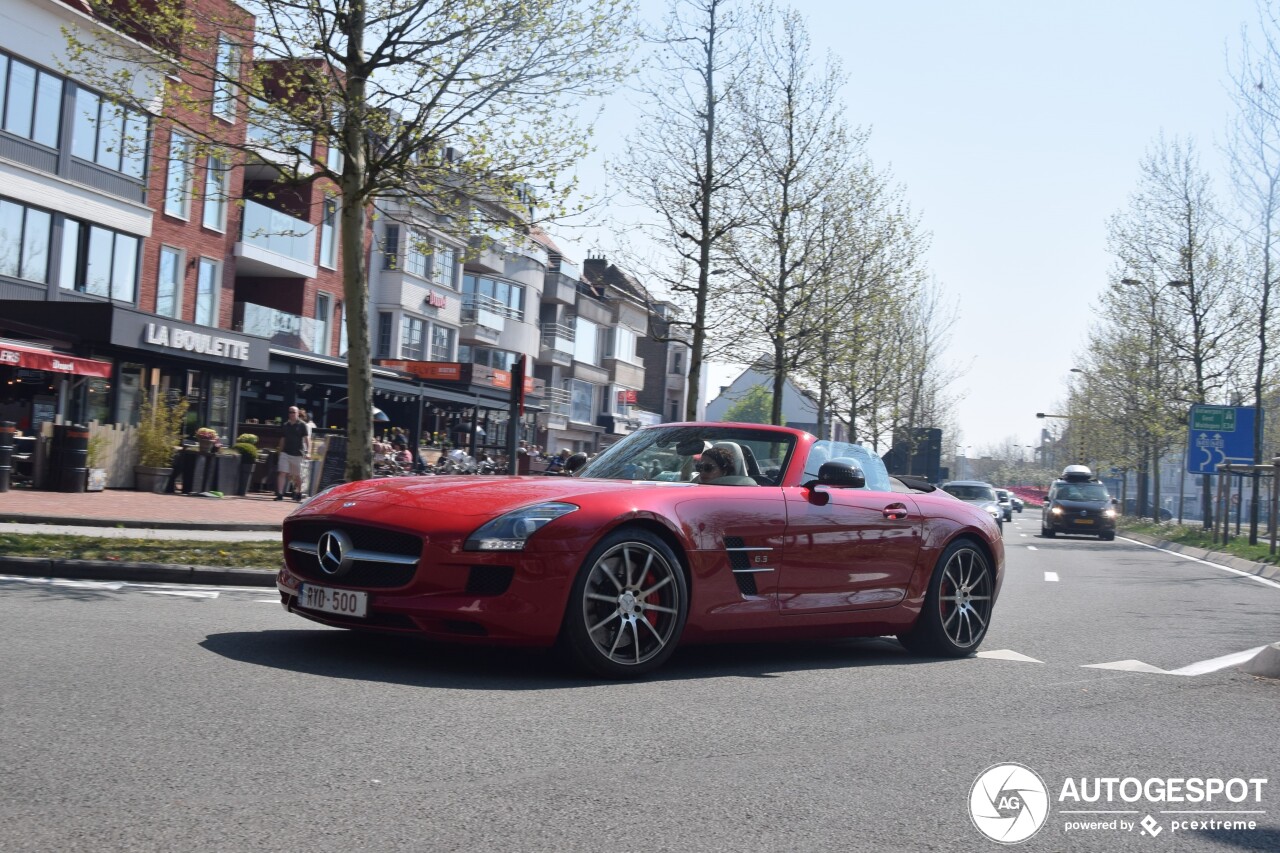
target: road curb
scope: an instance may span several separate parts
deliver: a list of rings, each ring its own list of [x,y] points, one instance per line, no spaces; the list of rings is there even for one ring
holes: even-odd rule
[[[224,522],[180,521],[90,518],[75,516],[66,517],[17,513],[4,513],[0,518],[0,522],[11,523],[90,527],[180,530],[282,531],[282,523],[251,522]]]
[[[1164,540],[1145,534],[1121,531],[1117,535],[1170,551],[1225,566],[1270,580],[1280,580],[1280,566],[1256,562],[1237,557],[1224,552],[1211,551]]]
[[[121,561],[100,561],[19,557],[0,557],[0,573],[29,577],[42,577],[81,580],[149,582],[258,587],[274,587],[277,574],[274,570],[172,565]]]

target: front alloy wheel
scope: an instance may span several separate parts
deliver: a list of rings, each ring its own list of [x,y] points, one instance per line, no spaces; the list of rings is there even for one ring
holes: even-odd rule
[[[963,657],[977,650],[987,632],[994,603],[995,576],[986,556],[973,541],[961,540],[950,545],[940,558],[927,590],[923,609],[912,629],[898,638],[911,651],[917,654],[941,657]]]
[[[661,537],[642,529],[621,529],[606,537],[588,556],[574,584],[566,614],[563,636],[569,651],[578,664],[594,674],[610,678],[634,677],[659,667],[674,651],[688,615],[687,585],[678,559]]]

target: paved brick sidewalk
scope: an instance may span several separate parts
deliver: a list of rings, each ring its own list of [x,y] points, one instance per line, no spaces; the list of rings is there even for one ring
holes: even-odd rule
[[[81,494],[31,490],[23,488],[0,493],[0,521],[139,527],[205,529],[278,529],[285,517],[298,506],[292,501],[275,502],[270,494],[242,497],[206,498],[176,494],[157,494],[127,490],[111,490]]]

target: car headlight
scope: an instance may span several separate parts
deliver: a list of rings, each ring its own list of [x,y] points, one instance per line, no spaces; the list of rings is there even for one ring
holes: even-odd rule
[[[548,502],[511,511],[488,522],[471,534],[464,544],[464,551],[516,551],[524,548],[528,538],[552,520],[577,510],[577,506],[568,503]]]
[[[1054,506],[1049,509],[1051,514],[1056,515],[1060,515],[1064,512],[1060,506]]]
[[[1001,515],[1001,510],[997,507],[987,506],[986,508],[989,514],[990,514],[994,517],[997,517]]]
[[[1116,516],[1116,512],[1113,508],[1110,508],[1103,510],[1102,515],[1107,518],[1113,518]]]

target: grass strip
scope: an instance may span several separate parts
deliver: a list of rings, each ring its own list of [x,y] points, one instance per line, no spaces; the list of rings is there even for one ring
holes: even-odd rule
[[[1199,522],[1181,525],[1171,522],[1140,521],[1132,518],[1122,518],[1119,525],[1119,533],[1135,532],[1191,547],[1228,554],[1258,563],[1280,564],[1280,555],[1270,554],[1270,542],[1265,538],[1265,530],[1261,530],[1258,545],[1248,544],[1248,527],[1243,525],[1240,536],[1236,536],[1233,524],[1228,543],[1214,542],[1210,531],[1205,530]]]
[[[193,540],[155,540],[61,535],[0,533],[0,556],[152,563],[172,565],[189,565],[276,570],[282,565],[282,544],[278,541],[220,542]]]

